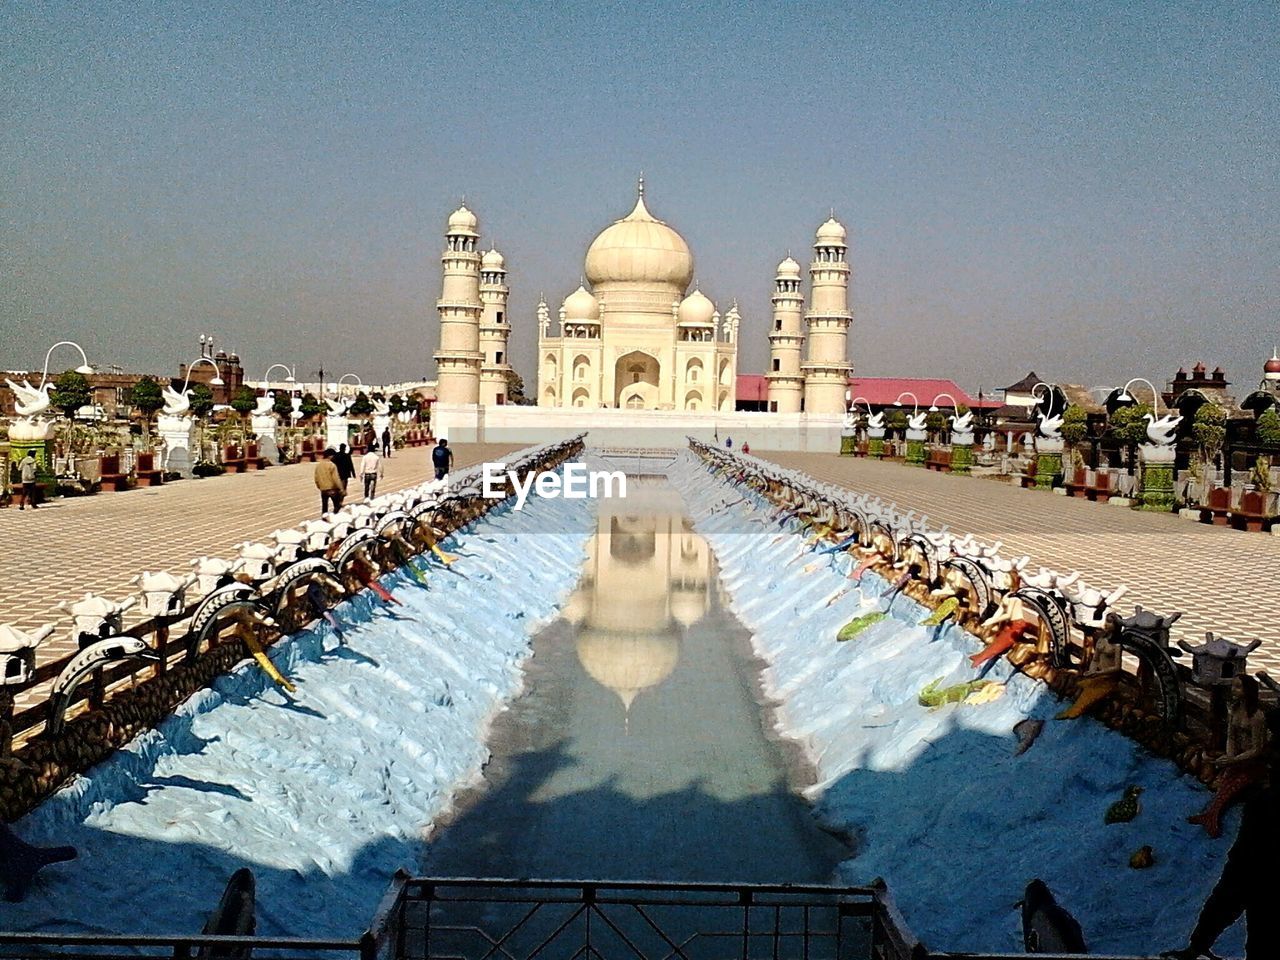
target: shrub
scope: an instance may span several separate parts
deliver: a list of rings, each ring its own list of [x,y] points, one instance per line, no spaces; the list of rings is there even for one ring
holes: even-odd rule
[[[1221,406],[1210,402],[1202,405],[1196,413],[1192,429],[1192,433],[1201,450],[1202,457],[1207,462],[1213,461],[1221,450],[1226,434],[1227,413]]]
[[[217,463],[210,461],[202,461],[195,464],[192,469],[193,475],[198,478],[220,475],[224,473],[224,468],[222,464]]]
[[[1265,445],[1272,446],[1280,445],[1280,415],[1274,406],[1264,412],[1259,418],[1256,425],[1257,437],[1259,442]]]
[[[1063,420],[1061,431],[1063,439],[1070,444],[1076,444],[1084,440],[1087,435],[1087,414],[1083,408],[1076,404],[1069,404],[1063,414]]]

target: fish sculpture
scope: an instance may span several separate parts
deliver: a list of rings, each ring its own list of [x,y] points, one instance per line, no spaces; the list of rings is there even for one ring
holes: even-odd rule
[[[1146,869],[1154,865],[1155,861],[1153,849],[1150,845],[1144,845],[1134,852],[1129,859],[1129,866],[1134,869]]]
[[[943,600],[930,616],[920,622],[920,626],[936,626],[940,625],[949,618],[953,617],[959,607],[960,601],[955,595]]]
[[[1029,750],[1041,733],[1044,727],[1044,721],[1040,719],[1028,718],[1020,721],[1013,727],[1013,732],[1018,739],[1018,743],[1014,751],[1014,756],[1019,756]]]
[[[911,579],[911,575],[909,571],[900,575],[895,582],[887,587],[881,594],[882,598],[888,597],[902,590]]]
[[[853,618],[839,630],[836,637],[837,641],[846,641],[854,638],[869,627],[885,618],[888,614],[883,611],[873,611]]]
[[[993,685],[997,685],[994,681],[982,680],[975,680],[958,683],[944,688],[938,688],[943,678],[938,677],[923,688],[918,695],[918,704],[928,708],[937,708],[947,704],[964,702],[974,695]]]
[[[1104,817],[1105,824],[1127,823],[1133,821],[1141,811],[1141,805],[1139,797],[1143,790],[1142,786],[1132,785],[1126,788],[1123,797],[1112,804],[1108,809]]]

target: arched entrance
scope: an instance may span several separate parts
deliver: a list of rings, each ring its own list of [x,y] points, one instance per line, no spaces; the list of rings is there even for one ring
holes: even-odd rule
[[[635,409],[655,409],[658,404],[658,390],[660,367],[658,360],[649,354],[639,351],[634,351],[619,358],[615,366],[615,405],[620,408]]]

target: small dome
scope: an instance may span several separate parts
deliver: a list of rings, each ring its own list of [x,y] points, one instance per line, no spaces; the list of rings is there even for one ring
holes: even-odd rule
[[[503,255],[493,248],[483,254],[482,259],[482,269],[489,270],[504,270],[505,262]]]
[[[801,267],[799,263],[789,256],[778,264],[777,271],[777,279],[799,279],[801,276]]]
[[[680,304],[678,310],[678,323],[685,324],[711,325],[715,310],[714,303],[697,289],[685,298]]]
[[[1273,350],[1273,356],[1264,364],[1264,371],[1265,379],[1270,380],[1280,380],[1280,357]]]
[[[587,320],[594,321],[599,319],[599,306],[596,298],[580,284],[578,289],[567,297],[563,304],[567,320]]]
[[[463,204],[448,217],[447,233],[475,233],[478,222],[476,216]]]
[[[832,217],[818,228],[816,235],[816,241],[818,245],[829,244],[845,244],[847,236],[845,227]]]

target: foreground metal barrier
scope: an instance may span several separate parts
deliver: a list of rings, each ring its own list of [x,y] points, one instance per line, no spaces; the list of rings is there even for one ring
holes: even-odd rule
[[[137,960],[143,958],[190,960],[197,958],[252,958],[264,960],[374,960],[374,939],[369,933],[357,940],[314,940],[310,939],[224,936],[140,936],[84,934],[0,933],[0,958],[57,958],[61,960]]]
[[[676,883],[633,883],[417,878],[400,874],[388,895],[377,923],[379,955],[402,960],[461,958],[468,960],[575,960],[580,957],[655,960],[718,958],[821,960],[903,960],[922,955],[896,916],[883,889],[821,886]]]

